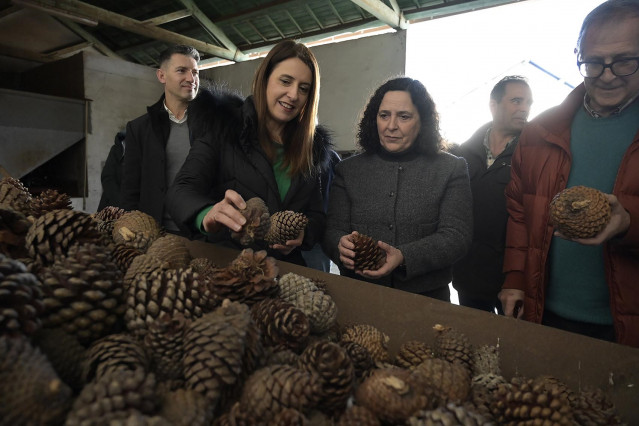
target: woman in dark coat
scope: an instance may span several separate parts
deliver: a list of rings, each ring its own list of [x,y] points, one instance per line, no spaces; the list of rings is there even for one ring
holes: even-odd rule
[[[245,208],[247,199],[258,197],[264,200],[271,214],[285,209],[304,213],[309,219],[308,225],[295,239],[268,247],[259,243],[253,247],[257,249],[268,248],[269,254],[277,258],[304,265],[299,249],[309,249],[322,238],[325,222],[320,185],[320,174],[327,165],[330,143],[327,132],[315,126],[319,99],[319,69],[314,55],[302,44],[287,40],[276,45],[262,62],[255,75],[252,93],[241,105],[218,106],[215,116],[206,118],[212,120],[206,137],[195,141],[183,166],[167,194],[167,209],[182,230],[190,234],[205,233],[210,241],[241,249],[238,242],[231,238],[231,231],[240,231],[247,222],[239,210]]]
[[[442,142],[434,102],[420,81],[403,77],[390,80],[377,89],[369,101],[359,125],[358,142],[364,152],[342,161],[336,167],[334,180],[330,192],[327,229],[324,240],[324,250],[339,267],[341,274],[450,302],[449,283],[451,279],[451,265],[468,251],[472,236],[472,204],[467,168],[464,160],[441,151]],[[365,234],[376,240],[385,253],[384,264],[377,270],[355,270],[353,237],[355,233]]]

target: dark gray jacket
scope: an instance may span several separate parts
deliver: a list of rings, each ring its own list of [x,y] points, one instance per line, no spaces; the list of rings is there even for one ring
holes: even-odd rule
[[[383,153],[377,154],[364,153],[344,160],[336,166],[336,174],[331,188],[326,232],[324,242],[324,250],[339,267],[342,274],[359,279],[365,279],[342,267],[339,261],[338,243],[341,236],[357,231],[398,248],[405,256],[405,272],[398,268],[390,275],[371,282],[417,293],[428,292],[448,285],[451,279],[451,265],[465,254],[470,245],[472,234],[472,214],[471,195],[466,164],[463,159],[444,153],[428,156],[409,153],[402,155]]]

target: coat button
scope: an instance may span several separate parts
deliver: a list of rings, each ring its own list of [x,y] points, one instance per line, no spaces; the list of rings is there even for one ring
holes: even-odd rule
[[[398,169],[400,171],[404,170],[403,169],[403,166],[399,166]]]
[[[389,224],[389,230],[392,230],[393,228],[393,224]]]
[[[393,197],[395,195],[394,191],[391,191],[389,194],[390,197]]]

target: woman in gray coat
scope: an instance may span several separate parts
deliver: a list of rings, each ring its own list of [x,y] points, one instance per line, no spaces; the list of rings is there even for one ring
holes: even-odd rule
[[[342,275],[348,276],[450,302],[451,265],[466,253],[472,240],[472,202],[466,162],[441,150],[442,143],[435,104],[423,85],[418,80],[402,77],[387,81],[373,93],[359,124],[358,143],[364,152],[338,163],[330,194],[327,225],[324,241],[324,250],[338,266]],[[376,240],[386,255],[384,264],[377,270],[354,270],[352,237],[356,233],[366,234]]]

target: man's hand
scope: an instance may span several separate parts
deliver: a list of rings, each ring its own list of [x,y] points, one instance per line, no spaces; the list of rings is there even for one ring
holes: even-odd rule
[[[586,245],[599,245],[617,236],[626,232],[630,226],[630,215],[621,204],[615,195],[609,194],[605,194],[611,206],[611,214],[609,222],[603,230],[593,238],[581,239],[573,239],[573,241]],[[564,238],[561,234],[556,232],[555,235]]]
[[[378,269],[374,271],[369,270],[355,271],[359,274],[367,278],[376,279],[383,277],[391,273],[400,265],[404,262],[404,256],[400,250],[382,241],[378,241],[378,246],[386,253],[385,263]]]
[[[515,289],[504,289],[499,292],[498,297],[502,304],[503,309],[505,316],[508,316],[516,318],[521,318],[524,313],[523,303],[524,299],[524,291]],[[515,307],[518,306],[518,309]]]
[[[301,230],[300,233],[296,239],[286,241],[285,245],[278,244],[274,244],[269,247],[276,250],[285,255],[285,256],[289,254],[297,247],[301,246],[304,238],[304,230]]]
[[[202,225],[205,231],[211,233],[215,233],[225,226],[238,233],[247,221],[238,209],[246,209],[246,204],[242,197],[236,192],[230,189],[225,192],[225,196],[223,200],[214,205],[212,209],[207,213],[203,221]]]

